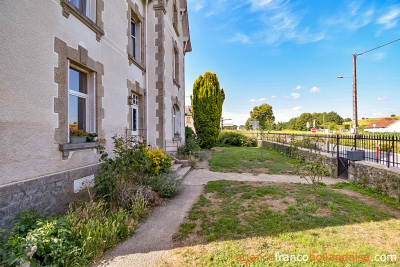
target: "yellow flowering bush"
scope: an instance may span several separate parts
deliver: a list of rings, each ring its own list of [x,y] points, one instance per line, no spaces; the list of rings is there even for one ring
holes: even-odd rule
[[[156,176],[160,174],[161,173],[167,173],[172,165],[172,163],[170,157],[165,154],[162,149],[159,149],[155,148],[152,150],[148,149],[146,152],[146,156],[149,160],[151,164],[147,166],[147,174],[151,176],[153,175]]]

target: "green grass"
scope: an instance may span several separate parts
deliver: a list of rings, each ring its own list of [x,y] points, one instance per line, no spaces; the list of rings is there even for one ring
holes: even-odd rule
[[[265,148],[233,147],[222,147],[223,152],[213,152],[212,158],[209,162],[211,171],[220,172],[252,173],[257,174],[261,173],[272,174],[289,174],[293,172],[293,166],[296,162],[294,160],[274,150]]]
[[[399,200],[389,196],[384,195],[373,189],[352,183],[348,183],[342,182],[344,183],[339,183],[332,186],[333,188],[342,189],[348,189],[368,196],[377,200],[382,203],[395,209],[400,210],[400,202]]]
[[[275,255],[275,253],[297,255],[321,254],[326,253],[338,255],[353,254],[375,255],[379,254],[392,255],[400,255],[400,221],[395,219],[392,215],[380,210],[374,206],[369,206],[356,198],[339,193],[324,185],[318,186],[319,204],[315,203],[312,198],[312,190],[308,184],[268,184],[245,182],[223,181],[215,181],[207,183],[204,193],[191,210],[188,217],[176,236],[182,247],[173,250],[167,260],[160,264],[164,266],[243,266],[244,262],[236,262],[237,255],[243,254],[264,255]],[[305,263],[293,262],[275,262],[268,263],[274,266],[299,266]],[[344,266],[344,262],[325,262],[322,266]],[[384,265],[369,261],[368,266],[385,266],[395,264],[387,261]],[[252,262],[251,266],[264,266],[266,262]],[[321,262],[309,262],[308,265],[321,266]],[[356,266],[353,262],[345,266]]]

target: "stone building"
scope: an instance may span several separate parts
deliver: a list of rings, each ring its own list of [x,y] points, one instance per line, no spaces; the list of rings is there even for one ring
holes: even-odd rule
[[[192,106],[185,106],[185,128],[186,126],[190,128],[195,132],[194,123],[192,115]]]
[[[70,144],[70,130],[78,129],[96,133],[107,140],[106,150],[112,150],[111,136],[142,135],[152,147],[162,148],[178,134],[184,133],[185,81],[185,54],[191,51],[187,6],[186,0],[24,0],[2,0],[0,4],[0,93],[0,226],[17,212],[27,208],[32,208],[54,212],[62,211],[85,181],[91,180],[100,163],[95,142]]]

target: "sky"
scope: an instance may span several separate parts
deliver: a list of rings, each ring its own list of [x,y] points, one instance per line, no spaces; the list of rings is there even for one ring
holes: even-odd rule
[[[189,23],[193,51],[186,54],[185,69],[186,105],[190,104],[194,81],[207,71],[216,73],[226,96],[223,106],[223,118],[233,120],[224,122],[242,126],[246,122],[253,107],[266,103],[271,105],[277,122],[285,122],[306,112],[326,112],[335,111],[344,118],[352,118],[352,77],[353,73],[352,54],[359,54],[400,38],[400,0],[360,0],[354,1],[340,0],[188,0]],[[399,41],[356,57],[357,59],[358,118],[370,118],[394,115],[400,115],[400,41]],[[350,78],[337,79],[337,76],[342,76]]]

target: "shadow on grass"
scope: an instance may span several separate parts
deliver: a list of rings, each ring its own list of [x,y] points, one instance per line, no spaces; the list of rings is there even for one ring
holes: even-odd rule
[[[179,245],[193,245],[193,243],[203,244],[219,240],[235,240],[249,237],[264,236],[275,236],[283,233],[303,231],[316,228],[321,228],[374,221],[388,220],[395,217],[394,216],[373,206],[368,205],[354,197],[336,192],[322,184],[318,189],[318,203],[313,202],[313,193],[311,187],[306,184],[291,184],[267,185],[260,183],[229,181],[215,181],[207,183],[204,193],[190,211],[186,220],[181,226],[179,232],[174,236]]]

